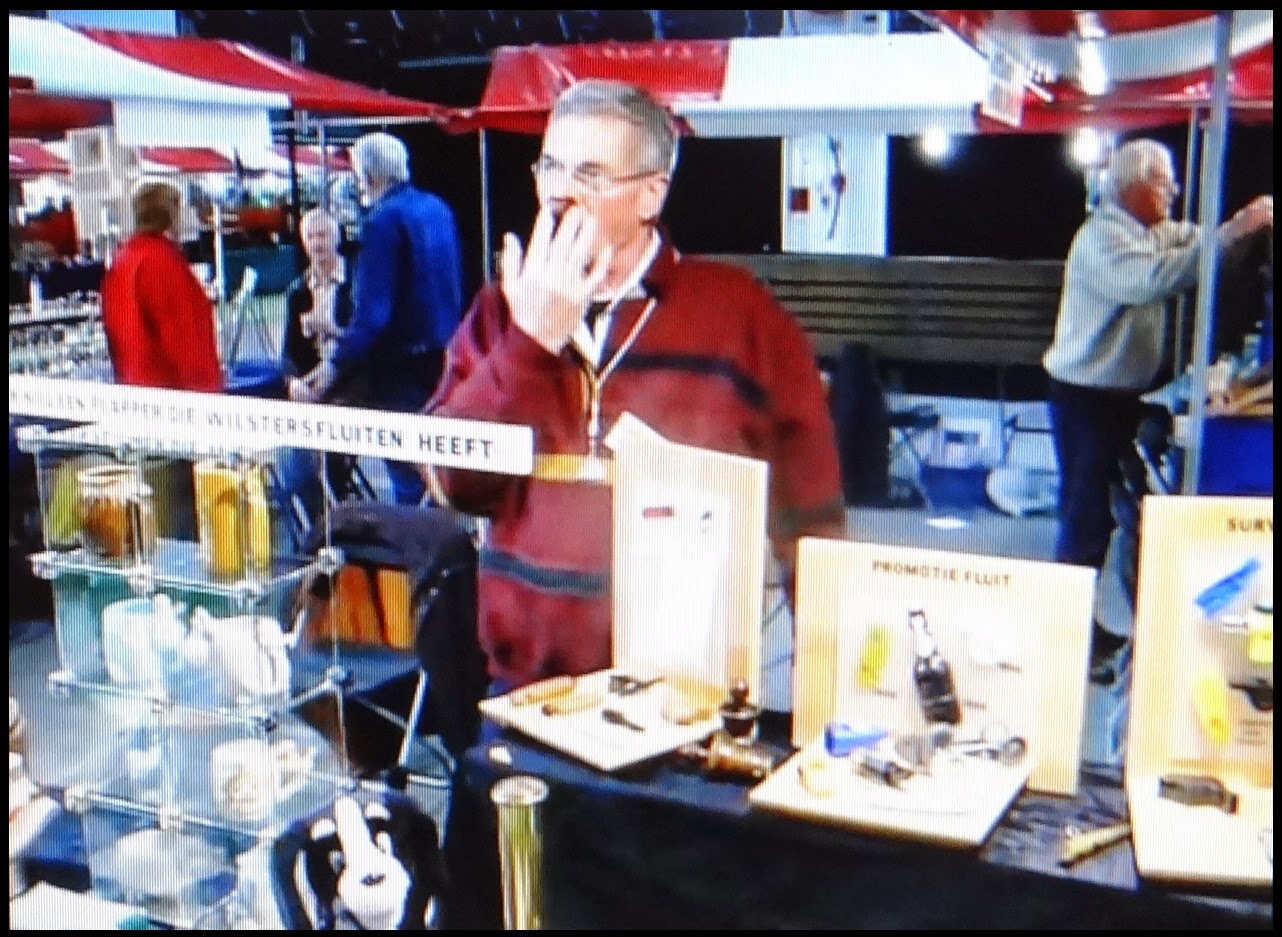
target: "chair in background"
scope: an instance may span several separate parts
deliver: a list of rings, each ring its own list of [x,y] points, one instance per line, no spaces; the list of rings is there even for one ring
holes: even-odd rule
[[[315,665],[323,667],[333,662],[327,650],[329,634],[338,629],[339,663],[353,673],[348,700],[382,720],[357,742],[379,749],[357,760],[399,772],[415,771],[415,741],[422,736],[438,736],[445,753],[455,762],[475,740],[481,722],[477,705],[489,686],[476,628],[476,546],[463,523],[448,509],[345,501],[330,512],[329,544],[343,551],[345,566],[371,570],[372,594],[337,595],[348,602],[372,601],[378,608],[370,610],[360,631],[388,633],[344,634],[344,623],[358,620],[361,609],[335,609],[329,601],[341,578],[318,577],[301,588],[299,606],[305,617],[303,628],[317,650]],[[406,709],[403,696],[390,687],[413,675],[413,696]],[[326,545],[325,531],[314,529],[304,549],[313,551]],[[437,775],[452,772],[453,764],[435,765]],[[408,624],[391,626],[391,619],[408,615]],[[399,738],[392,737],[388,725],[398,731]]]
[[[890,465],[894,465],[899,454],[906,454],[916,469],[912,477],[902,479],[921,499],[927,510],[934,511],[934,505],[925,481],[926,456],[918,449],[918,440],[933,434],[938,429],[941,418],[938,410],[926,403],[905,410],[889,411],[887,415],[892,437],[892,445],[890,451]]]
[[[256,300],[256,288],[260,277],[255,267],[245,266],[240,285],[231,299],[229,320],[224,326],[232,331],[224,346],[223,358],[225,370],[230,374],[240,361],[242,351],[241,346],[247,328],[251,329],[258,346],[258,355],[266,360],[279,361],[279,353],[267,322],[265,311]]]

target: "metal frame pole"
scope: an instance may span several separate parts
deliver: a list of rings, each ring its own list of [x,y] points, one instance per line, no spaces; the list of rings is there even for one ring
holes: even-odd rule
[[[1186,151],[1182,211],[1181,218],[1188,221],[1193,217],[1198,191],[1197,180],[1201,122],[1201,111],[1195,107],[1190,114]],[[1177,298],[1174,332],[1173,378],[1179,378],[1190,360],[1185,345],[1190,302],[1189,293],[1183,293]]]
[[[478,135],[480,174],[481,221],[482,279],[487,283],[493,275],[493,260],[491,248],[491,239],[489,209],[489,188],[487,158],[487,134],[485,128],[480,128]]]
[[[1188,433],[1186,444],[1182,492],[1187,495],[1197,494],[1200,471],[1208,373],[1208,358],[1214,315],[1214,303],[1219,259],[1216,241],[1218,223],[1221,209],[1224,154],[1226,149],[1228,98],[1228,71],[1232,25],[1234,10],[1217,10],[1215,14],[1215,56],[1210,118],[1203,142],[1199,205],[1200,245]]]

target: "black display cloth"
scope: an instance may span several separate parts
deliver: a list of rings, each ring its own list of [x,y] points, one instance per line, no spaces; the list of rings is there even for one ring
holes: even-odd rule
[[[831,827],[749,807],[747,784],[710,778],[667,757],[611,776],[564,757],[542,745],[510,733],[499,733],[497,739],[471,748],[461,764],[447,835],[447,862],[462,890],[445,903],[446,926],[498,926],[501,922],[495,818],[487,793],[501,777],[523,773],[546,779],[552,790],[540,813],[544,831],[544,926],[550,928],[869,928],[1272,927],[1272,891],[1203,891],[1158,885],[1138,878],[1129,841],[1065,869],[1059,867],[1060,832],[1067,823],[1088,828],[1125,818],[1125,795],[1116,770],[1084,766],[1080,793],[1072,799],[1024,792],[980,849],[957,849]],[[768,713],[762,736],[781,753],[788,751],[786,717]],[[512,763],[497,762],[489,752],[499,744]]]

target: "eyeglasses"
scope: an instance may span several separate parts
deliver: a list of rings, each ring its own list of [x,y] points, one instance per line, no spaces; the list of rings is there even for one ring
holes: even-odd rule
[[[1170,198],[1176,198],[1181,192],[1181,186],[1172,179],[1162,178],[1154,178],[1149,180],[1152,185],[1169,193]]]
[[[603,168],[594,164],[583,164],[570,168],[552,156],[543,154],[530,166],[531,171],[537,184],[546,185],[557,175],[568,172],[572,181],[583,190],[594,195],[604,194],[614,188],[656,174],[658,170],[646,170],[624,176],[612,176]]]

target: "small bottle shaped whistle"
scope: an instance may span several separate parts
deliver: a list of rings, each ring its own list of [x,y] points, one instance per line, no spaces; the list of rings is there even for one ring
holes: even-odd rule
[[[899,788],[903,782],[912,777],[914,772],[890,754],[873,749],[863,749],[854,753],[853,766],[855,773],[866,778],[880,782],[892,788]]]
[[[1239,798],[1237,794],[1229,791],[1219,779],[1209,775],[1169,774],[1159,778],[1159,797],[1189,806],[1211,806],[1221,809],[1230,814],[1235,814],[1238,808]]]
[[[761,714],[761,707],[749,702],[750,687],[744,679],[735,680],[730,692],[730,697],[720,708],[720,714],[724,730],[735,742],[745,745],[751,744],[756,740],[758,732],[758,721]]]
[[[939,650],[936,642],[929,629],[924,611],[914,610],[909,613],[909,623],[913,636],[915,656],[912,674],[917,696],[927,723],[960,724],[961,713],[950,666]]]

